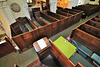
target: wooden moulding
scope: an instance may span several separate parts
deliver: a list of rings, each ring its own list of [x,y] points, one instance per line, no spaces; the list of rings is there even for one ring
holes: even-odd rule
[[[100,29],[94,27],[86,24],[83,24],[79,27],[77,28],[80,29],[94,36],[98,38],[100,38]]]
[[[99,55],[100,55],[100,39],[93,36],[79,29],[75,29],[72,31],[71,38],[72,38],[76,40],[77,41],[91,50]]]
[[[53,43],[50,39],[49,41],[51,45],[51,51],[52,53],[59,62],[61,63],[62,67],[79,67],[77,66],[81,67],[85,67],[79,62],[76,64],[78,65],[76,65],[63,54]]]
[[[72,14],[73,15],[77,14],[77,12],[72,11],[64,9],[59,10],[61,11]]]
[[[71,10],[71,9],[67,9],[67,8],[66,9],[61,9],[60,11],[66,12],[65,13],[68,13],[74,15],[73,24],[79,21],[83,13],[83,11],[77,11],[77,10],[75,11],[75,10],[73,11],[73,9]],[[79,12],[79,13],[76,13]],[[76,11],[77,11],[77,12]]]
[[[85,4],[87,5],[82,5],[75,7],[72,8],[75,9],[76,9],[84,11],[85,15],[85,16],[89,16],[98,11],[99,10],[99,6],[97,5],[91,5],[87,4],[89,5]]]
[[[94,20],[98,21],[99,22],[100,22],[100,18],[95,17]]]
[[[67,17],[73,16],[71,15],[73,14],[63,12],[59,10],[55,11],[57,12],[57,14],[63,15]]]
[[[51,28],[51,36],[52,36],[60,32],[60,29],[61,27],[59,27],[59,24],[61,26],[61,22],[62,23],[61,21],[56,21],[58,22],[53,22]]]
[[[49,24],[43,20],[39,17],[36,17],[37,22],[42,26]]]
[[[100,22],[100,21],[98,21],[100,19],[98,18],[94,17],[90,20],[96,21],[96,22]]]
[[[50,26],[53,24],[49,24],[45,26],[46,28],[46,33],[48,38],[52,37],[51,36],[52,27]]]
[[[57,14],[58,13],[49,12],[51,11],[46,11],[46,13],[44,14],[46,14],[59,20],[66,18],[65,17],[65,16]]]
[[[12,38],[17,45],[20,49],[20,52],[25,51],[30,48],[32,47],[32,43],[37,40],[39,39],[39,30],[37,29],[35,29],[29,32],[24,33],[13,37]]]
[[[67,9],[63,9],[59,10],[62,11],[66,13],[73,14],[74,15],[73,24],[79,21],[83,13],[83,11],[73,9],[69,9],[65,8]],[[68,11],[69,11],[69,12],[68,13]],[[78,12],[79,12],[79,13],[78,14]]]
[[[59,20],[55,18],[50,16],[43,13],[40,13],[42,18],[43,18],[49,21],[50,23],[58,21]]]
[[[44,26],[42,27],[41,27],[37,30],[39,30],[39,38],[47,37],[46,31],[46,27]]]
[[[67,10],[79,13],[83,13],[83,11],[74,9],[70,9],[66,8],[64,9]]]
[[[92,26],[93,26],[100,29],[100,23],[92,20],[90,20],[85,23]]]
[[[27,18],[27,17],[22,17],[22,19],[10,25],[11,29],[12,36],[15,36],[24,33],[24,32],[28,32],[29,30],[26,27],[25,24],[28,23],[31,26],[32,29],[38,28],[30,19]],[[22,32],[21,28],[24,29]],[[22,27],[20,28],[20,27]]]

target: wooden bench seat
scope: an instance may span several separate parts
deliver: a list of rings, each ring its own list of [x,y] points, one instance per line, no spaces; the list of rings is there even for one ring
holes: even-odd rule
[[[38,28],[31,20],[26,17],[22,17],[20,20],[16,20],[18,21],[10,25],[11,29],[12,36],[15,36],[26,32],[31,31],[34,29]]]

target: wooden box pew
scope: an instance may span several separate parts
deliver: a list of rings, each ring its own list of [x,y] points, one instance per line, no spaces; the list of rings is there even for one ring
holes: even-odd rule
[[[75,9],[84,11],[83,15],[88,16],[87,13],[88,15],[89,8],[88,10],[84,9],[81,8],[83,7],[72,7],[72,9]]]
[[[78,12],[71,11],[71,10],[62,9],[59,11],[61,11],[74,15]]]
[[[85,16],[89,16],[98,11],[99,10],[99,6],[97,5],[98,6],[92,5],[80,5],[82,6],[73,7],[73,9],[76,9],[84,11],[85,15]]]
[[[79,21],[82,15],[83,15],[83,11],[74,9],[70,9],[66,8],[63,10],[67,10],[79,13],[79,16],[78,14],[77,19],[79,19]]]
[[[77,22],[73,22],[74,20],[74,18],[75,16],[71,14],[58,10],[56,11],[58,15],[59,14],[66,16],[66,18],[62,19],[61,22],[64,23],[65,21],[65,23],[69,22],[69,24],[73,23],[73,24]],[[66,27],[64,28],[67,28],[67,25],[65,24]],[[66,19],[69,18],[68,20]]]
[[[39,29],[39,38],[47,37],[50,38],[50,37],[55,35],[56,34],[60,32],[60,29],[59,24],[61,27],[60,23],[61,25],[61,21],[58,21],[51,23],[37,29]]]
[[[47,10],[43,10],[45,11],[41,11],[44,13],[55,18],[60,20],[64,18],[65,18],[65,16],[55,13],[51,12]]]
[[[57,9],[57,13],[61,14],[65,16],[69,18],[67,21],[65,21],[66,19],[66,18],[61,20],[63,23],[63,21],[66,22],[66,24],[65,23],[66,27],[65,28],[69,27],[68,26],[67,24],[66,26],[67,22],[71,25],[69,25],[70,26],[76,23],[81,19],[76,17],[79,16],[79,17],[82,16],[82,14],[80,15],[78,12],[76,15],[72,15],[73,14],[68,13],[58,10]],[[71,16],[68,17],[68,15],[71,15]]]
[[[57,10],[56,13],[67,17],[74,16],[72,14],[63,12],[64,11]]]
[[[13,40],[20,49],[19,53],[20,51],[20,53],[27,50],[28,49],[32,47],[32,43],[36,40],[38,39],[39,35],[38,30],[36,28],[35,30],[21,34],[16,36],[12,37]]]
[[[48,36],[47,37],[50,37],[56,34],[59,32],[58,24],[60,24],[61,23],[61,21],[46,14],[43,13],[40,13],[41,14],[41,17],[45,18],[47,20],[50,22],[50,24],[38,17],[39,19],[37,19],[37,21],[40,21],[41,19],[42,23],[45,23],[45,27],[50,28],[51,27],[51,29],[49,30],[49,32],[47,32],[48,34],[47,34]],[[45,29],[44,30],[48,31],[48,30]],[[40,19],[40,20],[39,19]],[[40,22],[41,23],[41,22]],[[48,26],[48,27],[47,26]],[[49,33],[50,33],[50,34]],[[49,35],[48,34],[49,34]],[[42,36],[43,37],[43,36]]]
[[[64,18],[61,14],[61,16],[58,14],[53,13],[49,11],[43,11],[43,13],[48,14],[51,16],[51,15],[56,18],[58,19],[59,17],[59,20],[62,20],[57,22],[58,23],[54,22],[53,24],[56,24],[58,29],[56,29],[60,32],[69,27],[72,25],[73,25],[73,23],[71,19],[75,18],[74,17],[74,16],[69,17],[69,18],[64,16]]]
[[[36,17],[36,21],[42,26],[49,24],[43,20],[39,17]]]
[[[71,38],[72,38],[80,43],[86,47],[100,56],[100,39],[94,36],[89,34],[86,32],[79,29],[75,29],[72,31]]]
[[[27,50],[28,49],[32,47],[33,42],[37,41],[39,39],[44,36],[47,36],[46,29],[45,31],[46,27],[44,26],[41,27],[36,29],[35,29],[29,32],[24,33],[16,36],[12,37],[13,40],[20,49],[19,53],[20,51],[20,53]],[[49,30],[48,32],[50,33]],[[51,31],[51,30],[50,29],[50,31]]]
[[[100,18],[95,17],[90,20],[93,20],[99,22],[100,22]]]
[[[38,17],[45,21],[45,22],[50,23],[54,22],[59,21],[59,20],[50,16],[39,11],[37,12],[35,12],[35,17]],[[36,20],[37,20],[37,19],[36,18]]]
[[[79,13],[83,13],[83,11],[74,9],[70,9],[66,8],[64,10],[72,11],[75,12]]]
[[[86,24],[84,24],[79,27],[77,28],[85,32],[87,32],[87,33],[92,35],[98,38],[100,38],[100,29],[94,27]]]
[[[74,9],[70,9],[67,8],[63,9],[59,9],[65,11],[65,12],[71,11],[73,15],[73,11],[76,17],[73,19],[77,20],[74,22],[78,22],[83,14],[83,11]],[[70,13],[71,12],[69,12],[69,13]]]
[[[91,6],[94,10],[94,12],[100,10],[98,8],[100,7],[98,5],[86,4],[87,5]]]
[[[58,33],[59,32],[59,28],[58,28],[60,23],[62,22],[58,21],[57,22],[51,23],[38,28],[28,32],[26,32],[22,34],[20,34],[16,36],[12,37],[12,38],[16,44],[16,46],[17,44],[20,49],[20,52],[26,51],[28,49],[32,47],[32,43],[35,41],[36,41],[41,38],[44,37],[48,37],[49,38],[54,35]]]
[[[66,13],[68,13],[74,15],[74,19],[73,22],[75,23],[79,21],[82,15],[83,11],[82,11],[78,13],[77,12],[64,9],[59,10],[62,11]]]
[[[62,23],[61,21],[57,21],[52,23],[51,23],[37,29],[39,29],[39,37],[41,38],[45,36],[49,38],[52,36],[53,36],[61,31],[59,30],[62,29],[62,25],[61,27]],[[64,29],[63,28],[63,30],[64,30]]]
[[[40,13],[42,18],[50,22],[50,23],[54,22],[59,21],[59,20],[50,16],[43,13]]]
[[[100,23],[92,20],[87,21],[85,24],[87,24],[95,27],[100,29]]]
[[[38,28],[31,20],[26,17],[22,17],[21,19],[10,25],[12,36],[14,36],[27,32],[32,30]]]

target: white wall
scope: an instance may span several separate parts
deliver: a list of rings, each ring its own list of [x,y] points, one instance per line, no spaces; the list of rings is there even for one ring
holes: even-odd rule
[[[89,3],[89,0],[79,0],[78,3],[78,5],[86,4]]]
[[[100,4],[98,3],[99,1],[100,0],[91,1],[89,0],[89,4]]]
[[[73,0],[72,7],[78,6],[78,1],[80,0]]]
[[[14,12],[10,9],[11,11],[11,13],[12,13],[14,18],[17,19],[15,18],[27,16],[29,19],[30,17],[28,9],[27,0],[7,0],[7,3],[9,7],[10,8],[10,6],[12,3],[16,3],[20,5],[21,9],[21,11],[17,13],[18,12]]]
[[[89,0],[73,0],[72,7],[74,7],[80,5],[89,3]]]
[[[11,32],[10,27],[8,23],[2,13],[0,9],[0,21],[4,24],[2,24],[4,28],[6,33],[8,36],[9,37],[11,38]]]

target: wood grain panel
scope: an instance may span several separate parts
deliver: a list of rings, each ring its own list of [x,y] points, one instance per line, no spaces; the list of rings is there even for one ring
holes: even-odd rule
[[[39,30],[39,38],[47,37],[46,33],[47,35],[46,31],[46,27],[44,26],[42,27],[41,27],[37,30]]]
[[[100,38],[100,29],[94,27],[86,24],[84,24],[82,25],[78,28],[94,36],[98,38]]]
[[[51,25],[53,24],[48,24],[47,26],[46,24],[46,29],[47,37],[50,38],[51,36],[51,32],[52,30]]]
[[[97,38],[81,30],[77,29],[73,30],[73,31],[71,35],[71,38],[75,39],[77,41],[91,50],[99,55],[100,55],[100,47],[99,49],[100,45],[100,39]]]
[[[93,26],[100,29],[100,23],[92,20],[89,21],[85,23],[92,26]]]

